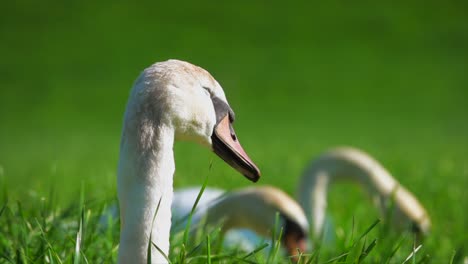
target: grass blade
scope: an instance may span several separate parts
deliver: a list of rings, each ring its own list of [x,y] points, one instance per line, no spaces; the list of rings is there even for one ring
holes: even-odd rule
[[[202,248],[203,241],[197,245],[192,248],[185,256],[186,258],[190,257]],[[218,227],[211,231],[209,235],[210,235],[210,240],[213,237],[218,236],[221,231],[221,227]]]
[[[59,264],[63,264],[62,260],[61,260],[59,255],[55,250],[47,239],[44,231],[39,221],[40,220],[35,219],[37,224],[38,225],[41,236],[43,242],[46,243],[47,247],[52,254],[51,259],[53,259],[52,256],[57,260]]]
[[[359,263],[360,263],[366,258],[376,245],[377,243],[377,239],[374,239],[367,247],[363,252],[362,251],[359,257],[358,262]]]
[[[154,222],[156,218],[157,214],[159,210],[162,198],[163,197],[161,197],[158,202],[158,203],[157,207],[153,216],[150,232],[149,241],[147,249],[147,263],[150,264],[152,263],[151,257],[152,257],[151,251],[152,253],[152,249],[151,245],[154,245],[159,252],[163,254],[162,250],[160,250],[158,246],[152,242],[152,233]],[[163,255],[165,255],[164,253]]]
[[[453,264],[456,254],[456,251],[454,250],[449,262],[449,264]]]
[[[171,263],[171,262],[168,257],[162,250],[162,249],[158,248],[160,247],[155,244],[155,243],[151,241],[152,246],[154,246],[159,253],[164,257],[167,262],[167,263]],[[149,255],[150,255],[147,262],[149,264],[151,264],[151,251],[149,251]]]
[[[211,249],[210,245],[211,246],[210,236],[208,233],[207,237],[207,241],[206,239],[207,243],[207,264],[211,264]]]
[[[0,217],[1,217],[3,213],[7,206],[7,203],[5,203],[0,210]]]
[[[369,233],[381,220],[379,219],[377,219],[374,223],[369,226],[366,230],[359,238],[357,241],[359,241]]]
[[[403,264],[407,262],[411,259],[413,259],[414,262],[414,260],[415,254],[421,249],[422,245],[422,244],[420,245],[411,252],[409,256],[404,260],[402,264]]]
[[[327,261],[322,264],[325,264],[335,262],[337,260],[341,259],[341,258],[346,256],[350,253],[348,252],[346,252],[342,254]]]
[[[316,249],[314,253],[308,256],[309,259],[308,260],[306,263],[307,264],[312,264],[312,262],[316,263],[318,262],[319,252],[320,254],[320,249]]]
[[[73,263],[75,264],[79,264],[80,262],[81,243],[82,242],[83,234],[83,230],[84,214],[84,210],[82,207],[81,216],[79,222],[79,228],[76,236],[75,249],[74,255],[74,259]]]
[[[261,245],[254,249],[254,250],[243,257],[242,258],[242,259],[246,259],[264,249],[267,247],[268,247],[269,244],[265,242],[265,243]]]
[[[390,263],[391,260],[396,253],[401,247],[403,244],[403,243],[406,238],[404,235],[398,242],[394,249],[393,249],[391,253],[387,258],[386,264]]]
[[[273,262],[276,258],[278,252],[281,246],[281,241],[283,230],[283,229],[280,225],[280,216],[278,212],[277,212],[275,216],[275,224],[272,233],[272,249],[270,250],[270,254],[269,254],[267,263],[273,263]],[[276,233],[277,233],[278,229],[279,231],[278,237]]]
[[[185,229],[183,239],[183,243],[186,244],[187,244],[188,240],[188,236],[190,229],[192,217],[204,191],[207,185],[208,180],[208,176],[207,176],[198,194],[194,204],[193,203],[192,209],[189,215]],[[209,170],[211,170],[211,164],[210,165]]]

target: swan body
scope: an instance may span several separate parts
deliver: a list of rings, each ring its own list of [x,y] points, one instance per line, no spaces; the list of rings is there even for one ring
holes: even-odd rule
[[[165,263],[169,250],[169,240],[171,221],[171,205],[173,194],[173,174],[175,170],[173,147],[175,140],[187,140],[194,141],[212,150],[230,165],[252,181],[257,181],[260,175],[259,170],[245,152],[238,141],[232,126],[234,119],[234,113],[227,102],[223,89],[215,79],[205,70],[189,63],[177,60],[156,63],[144,70],[135,82],[128,100],[124,117],[117,177],[121,224],[121,230],[118,263],[147,263],[147,251],[150,241],[162,250],[163,254],[152,247],[151,256],[152,263]]]
[[[252,251],[264,238],[270,238],[276,224],[283,230],[282,243],[289,255],[297,255],[297,248],[305,252],[309,225],[303,210],[295,200],[279,189],[271,186],[261,186],[244,188],[228,192],[218,189],[205,188],[192,219],[194,227],[203,222],[205,226],[216,226],[221,223],[221,232],[226,234],[225,241],[239,245],[246,251]],[[193,187],[175,191],[172,207],[173,213],[173,221],[182,223],[181,229],[185,228],[185,222],[179,220],[186,218],[190,212],[201,187]],[[276,213],[279,213],[279,222],[276,223]],[[251,233],[255,232],[256,236]]]
[[[192,187],[189,187],[178,189],[174,191],[174,197],[172,200],[172,221],[180,226],[180,229],[185,229],[186,221],[185,221],[192,210],[192,208],[200,192],[201,186],[196,186]],[[198,202],[195,214],[192,218],[194,220],[203,217],[203,213],[205,213],[207,208],[211,203],[225,194],[226,194],[226,190],[215,188],[211,188],[207,187],[204,191]],[[178,226],[173,226],[174,230],[178,231]]]
[[[393,219],[397,224],[406,223],[411,223],[420,233],[425,234],[429,232],[431,224],[427,212],[414,195],[405,188],[395,179],[391,175],[379,162],[366,153],[358,149],[349,147],[342,147],[327,151],[311,162],[300,180],[298,190],[298,199],[312,225],[313,233],[315,237],[321,237],[326,216],[327,196],[327,192],[329,185],[338,181],[347,180],[352,180],[358,183],[366,189],[381,210],[384,215],[389,205],[393,200]]]

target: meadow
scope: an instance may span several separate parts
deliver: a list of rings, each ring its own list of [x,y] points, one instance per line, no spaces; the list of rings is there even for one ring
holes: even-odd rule
[[[311,159],[331,147],[346,145],[361,148],[374,156],[405,186],[416,195],[429,212],[434,228],[410,261],[414,263],[461,263],[468,254],[468,83],[468,5],[460,1],[370,5],[337,1],[318,3],[249,2],[243,1],[220,4],[214,1],[196,2],[165,2],[147,1],[139,4],[105,1],[38,2],[16,1],[6,3],[0,12],[0,182],[0,263],[111,263],[116,261],[119,226],[114,222],[104,231],[98,231],[99,214],[116,201],[116,171],[123,111],[133,81],[144,68],[155,62],[173,58],[189,61],[206,69],[220,82],[237,117],[235,127],[243,146],[262,171],[262,178],[257,184],[278,186],[293,196],[302,172]],[[329,214],[333,217],[337,232],[336,244],[323,246],[308,254],[314,263],[403,262],[419,244],[409,232],[401,234],[387,229],[381,221],[368,233],[365,232],[380,217],[363,192],[352,185],[342,184],[332,188],[329,195]],[[208,177],[207,185],[230,190],[252,184],[210,152],[193,143],[181,142],[175,145],[176,167],[174,188],[201,184]],[[264,259],[244,252],[227,252],[208,247],[186,257],[193,245],[175,248],[170,260],[185,263],[226,262],[285,263],[281,256]]]

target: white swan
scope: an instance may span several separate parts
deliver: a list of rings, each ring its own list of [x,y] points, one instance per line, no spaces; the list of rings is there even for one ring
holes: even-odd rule
[[[261,186],[244,188],[228,192],[218,189],[208,188],[204,190],[192,220],[192,227],[203,221],[206,226],[215,226],[222,222],[221,232],[226,234],[225,241],[229,244],[239,246],[246,251],[253,251],[260,241],[266,239],[270,240],[272,232],[275,228],[276,213],[279,213],[278,227],[283,229],[281,242],[289,255],[297,255],[297,248],[303,253],[306,249],[309,225],[303,210],[295,200],[279,189],[271,186]],[[175,191],[172,207],[173,221],[181,223],[180,230],[185,228],[186,222],[179,219],[186,219],[199,192],[201,187],[191,187]],[[255,232],[257,236],[253,235],[251,231]]]
[[[367,190],[380,209],[382,214],[386,214],[390,202],[394,201],[392,215],[393,225],[398,227],[406,224],[411,223],[415,229],[423,235],[428,233],[430,228],[430,219],[424,208],[411,193],[402,186],[374,159],[363,151],[349,147],[331,149],[312,161],[310,166],[306,169],[303,176],[298,185],[298,199],[309,220],[304,219],[304,214],[295,201],[283,192],[273,187],[255,187],[247,188],[249,194],[262,193],[255,198],[243,199],[244,190],[235,191],[224,196],[225,190],[209,188],[205,189],[198,204],[194,223],[205,215],[209,215],[208,222],[215,223],[224,216],[229,217],[229,222],[224,226],[225,231],[232,227],[245,227],[261,236],[265,236],[265,232],[260,229],[272,230],[273,212],[278,210],[283,216],[282,209],[286,208],[290,211],[288,218],[299,227],[297,234],[305,234],[291,243],[282,242],[290,255],[297,255],[297,247],[303,252],[307,250],[306,243],[308,234],[307,222],[312,224],[312,233],[317,239],[321,236],[325,227],[327,192],[330,185],[341,181],[352,180],[358,183]],[[179,190],[175,192],[172,208],[175,219],[181,219],[190,212],[201,187],[193,187]],[[232,234],[233,239],[229,239],[229,233],[226,240],[252,245],[245,250],[253,250],[260,238],[238,230]],[[269,199],[273,206],[267,204],[262,200]],[[260,226],[253,226],[252,222],[258,222]],[[290,237],[286,228],[285,237]],[[185,222],[180,225],[181,229],[185,227]],[[252,225],[244,225],[247,221]],[[332,240],[328,236],[325,241]],[[245,205],[249,207],[239,209]]]
[[[169,249],[169,238],[171,222],[171,204],[173,193],[173,175],[175,168],[173,153],[174,140],[183,139],[194,141],[210,148],[225,161],[252,181],[258,181],[260,172],[244,151],[238,141],[231,124],[234,120],[234,114],[227,101],[223,90],[216,80],[205,70],[186,62],[175,60],[171,60],[155,64],[144,70],[135,83],[129,98],[124,118],[118,169],[118,195],[120,206],[121,230],[118,263],[146,263],[150,235],[153,243],[167,256]],[[153,263],[167,262],[164,255],[154,248],[151,252],[151,259]],[[153,223],[153,217],[157,211],[156,216]]]
[[[228,194],[220,200],[216,200],[224,194],[225,190],[210,188],[205,189],[198,204],[194,219],[200,219],[205,215],[209,215],[208,222],[215,223],[225,215],[229,220],[229,225],[224,226],[225,230],[234,227],[244,227],[254,231],[259,236],[266,234],[258,228],[272,230],[273,211],[283,212],[286,207],[290,213],[281,215],[288,215],[289,221],[295,222],[303,236],[289,243],[283,240],[283,244],[289,255],[295,255],[298,247],[303,253],[308,249],[306,245],[313,241],[306,241],[309,234],[306,222],[313,224],[313,234],[317,240],[322,234],[325,228],[327,192],[329,185],[340,181],[353,180],[359,183],[361,187],[366,188],[384,215],[390,201],[394,197],[394,210],[393,215],[394,225],[401,226],[408,222],[413,224],[417,231],[427,235],[430,228],[430,221],[425,209],[410,192],[403,187],[374,159],[362,151],[351,147],[346,147],[329,150],[313,160],[306,170],[298,185],[299,192],[298,199],[301,206],[307,213],[308,220],[304,218],[304,214],[295,201],[283,192],[273,187],[251,187],[246,189],[250,193],[264,193],[256,198],[261,200],[253,204],[254,199],[250,199],[251,202],[246,202],[241,198],[243,189]],[[189,214],[201,187],[180,189],[175,192],[172,208],[175,219],[179,219]],[[247,251],[253,250],[261,238],[245,231],[237,230],[226,236],[228,241],[241,242]],[[245,225],[244,222],[253,223],[257,220],[260,226]],[[180,225],[181,229],[185,228],[185,221]],[[332,237],[326,237],[324,241],[331,241]],[[225,206],[224,201],[229,201],[229,206]],[[290,237],[286,228],[285,237]],[[265,199],[269,199],[270,206],[266,203]],[[245,209],[238,207],[249,206]]]
[[[329,150],[312,161],[300,180],[298,188],[298,199],[306,214],[312,226],[313,235],[317,238],[321,236],[325,220],[327,201],[327,191],[330,184],[339,180],[354,180],[367,190],[384,215],[389,205],[393,200],[393,218],[394,224],[400,225],[406,223],[406,225],[412,224],[415,229],[423,234],[428,234],[431,225],[429,217],[426,211],[413,194],[412,194],[396,180],[391,175],[380,163],[364,152],[355,148],[345,147]]]

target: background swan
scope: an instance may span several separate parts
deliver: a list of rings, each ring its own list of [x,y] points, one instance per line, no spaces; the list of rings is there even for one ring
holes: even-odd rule
[[[332,228],[324,223],[331,220],[326,217],[326,211],[327,191],[331,184],[335,184],[341,181],[354,181],[367,190],[382,213],[386,214],[390,201],[394,198],[393,226],[399,226],[412,224],[416,231],[427,234],[430,228],[430,221],[425,209],[410,192],[402,186],[374,159],[363,151],[349,147],[342,147],[329,150],[313,160],[305,171],[303,176],[298,184],[298,198],[301,208],[291,209],[297,207],[297,203],[285,193],[273,187],[253,187],[245,189],[253,193],[271,192],[270,196],[275,197],[273,209],[280,212],[286,207],[290,207],[291,212],[289,218],[296,222],[303,230],[307,230],[303,225],[309,221],[303,219],[303,209],[306,213],[308,219],[313,228],[313,235],[317,238],[326,233],[325,241],[332,241]],[[274,215],[265,211],[271,210],[271,206],[262,201],[255,204],[255,210],[250,211],[238,207],[244,205],[249,206],[253,203],[246,203],[239,199],[236,205],[223,206],[222,199],[218,200],[226,192],[220,189],[206,188],[200,199],[194,219],[198,220],[207,214],[212,214],[208,222],[215,222],[224,216],[232,218],[231,223],[240,223],[237,227],[242,226],[242,222],[257,218],[261,215],[262,226],[271,230],[271,223],[267,219],[274,219]],[[183,218],[190,212],[201,187],[192,187],[176,191],[172,207],[175,219]],[[228,240],[232,237],[231,241],[241,241],[244,245],[249,244],[246,250],[253,250],[256,243],[262,239],[245,231],[239,231],[227,236]],[[297,253],[294,246],[283,243],[290,255]],[[264,232],[259,232],[255,226],[247,225],[243,227],[265,236]],[[307,250],[303,239],[299,248],[303,251]],[[225,198],[231,196],[235,197],[236,192],[226,194]],[[181,229],[185,228],[185,221],[180,225]],[[215,210],[221,210],[222,213],[216,213]],[[226,226],[226,230],[233,226]]]
[[[428,233],[431,225],[429,217],[426,211],[414,195],[405,188],[395,179],[391,175],[379,162],[366,153],[358,149],[350,147],[342,147],[329,150],[313,160],[305,171],[299,182],[298,189],[298,199],[312,225],[313,234],[317,237],[321,236],[324,226],[327,203],[327,192],[330,185],[337,181],[348,180],[352,180],[356,182],[366,189],[375,203],[380,209],[384,215],[392,200],[393,202],[392,222],[397,225],[411,225],[424,235]]]
[[[173,153],[174,140],[182,139],[194,141],[211,149],[224,160],[252,181],[258,181],[260,172],[244,151],[238,141],[232,126],[234,119],[234,113],[228,104],[223,90],[217,81],[205,70],[186,62],[175,60],[170,60],[155,64],[144,70],[135,83],[128,101],[123,123],[118,170],[118,195],[120,207],[121,227],[119,254],[119,263],[146,263],[149,238],[167,255],[169,251],[169,238],[171,222],[171,205],[173,193],[173,175],[175,168]],[[166,258],[154,248],[151,253],[153,263],[166,262]],[[153,225],[153,220],[158,204],[160,204]]]
[[[203,223],[207,226],[213,226],[222,223],[222,233],[226,233],[225,243],[237,246],[248,252],[253,251],[260,241],[271,239],[272,232],[275,227],[276,213],[280,213],[278,227],[283,229],[281,244],[286,248],[288,255],[297,255],[297,249],[305,252],[309,225],[303,210],[296,201],[280,189],[270,186],[260,186],[239,189],[229,192],[218,189],[208,188],[204,190],[192,220],[192,227],[195,229],[199,223]],[[185,228],[186,222],[179,219],[185,219],[190,212],[196,198],[200,191],[200,187],[191,187],[175,191],[172,207],[173,213],[173,221],[180,223],[180,230]],[[253,230],[257,235],[252,234]]]

